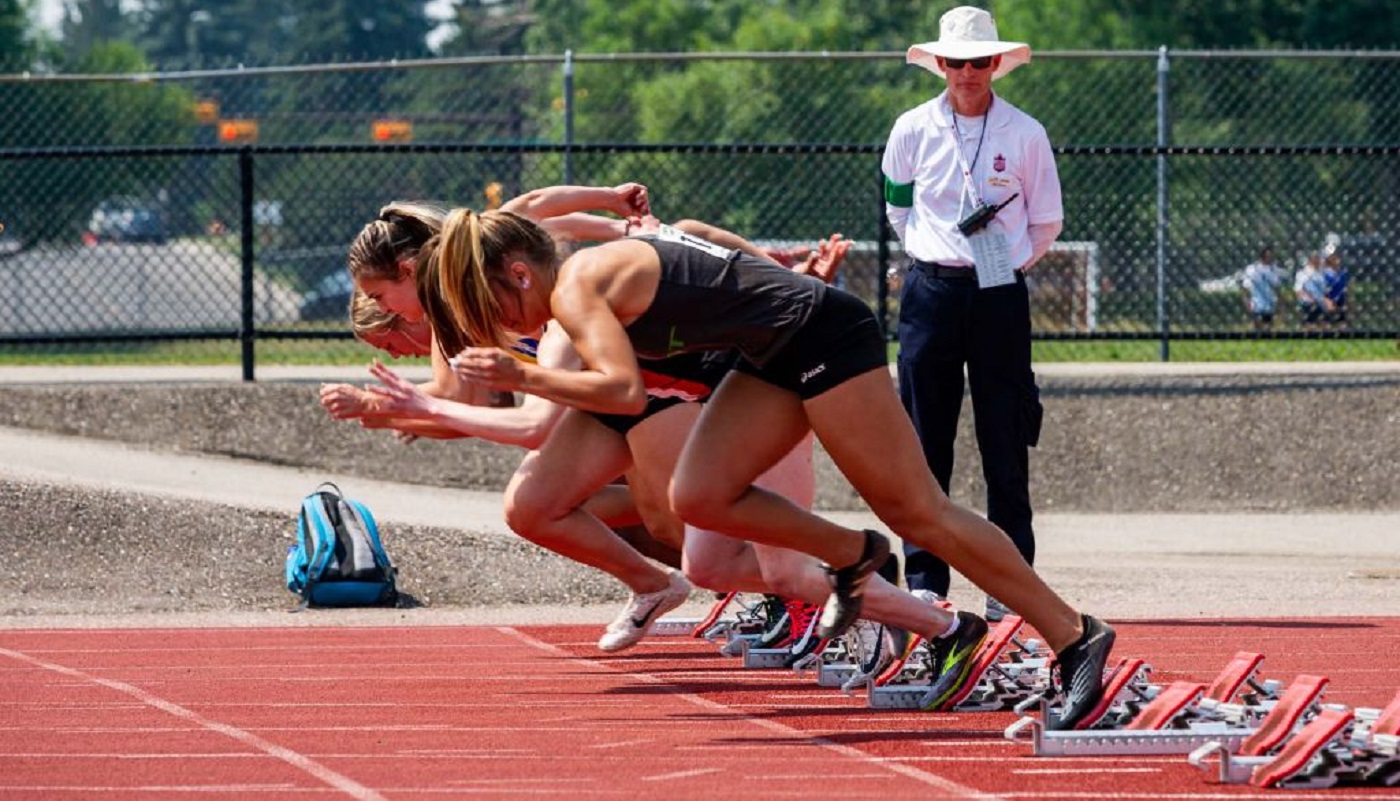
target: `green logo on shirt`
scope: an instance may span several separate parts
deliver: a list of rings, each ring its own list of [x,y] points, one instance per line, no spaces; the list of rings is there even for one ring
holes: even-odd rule
[[[685,343],[676,336],[676,326],[674,324],[669,331],[668,351],[668,355],[674,355],[683,352],[685,348]]]

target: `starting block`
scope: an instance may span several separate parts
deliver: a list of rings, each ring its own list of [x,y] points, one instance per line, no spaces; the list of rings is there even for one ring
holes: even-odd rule
[[[1205,745],[1190,754],[1189,761],[1196,767],[1209,771],[1211,756],[1218,759],[1218,779],[1223,783],[1294,789],[1322,789],[1342,784],[1400,786],[1400,697],[1399,693],[1384,710],[1360,709],[1354,711],[1341,707],[1324,707],[1294,734],[1282,748],[1246,742],[1236,755],[1214,742]]]
[[[727,619],[723,616],[733,606],[744,608],[738,592],[730,592],[717,599],[705,616],[700,618],[674,617],[662,617],[655,621],[649,633],[652,636],[675,636],[705,638],[708,632],[719,623],[725,627],[737,622],[738,615],[731,614]]]
[[[653,636],[677,636],[701,638],[714,642],[730,643],[736,638],[745,637],[755,640],[767,626],[762,597],[730,592],[719,598],[704,617],[697,618],[664,617],[657,620],[649,633]],[[737,646],[730,655],[740,655]]]
[[[987,711],[1008,708],[1018,701],[1043,690],[1048,683],[1047,659],[1040,654],[1035,641],[1022,641],[1016,637],[1023,625],[1022,617],[1009,615],[993,627],[974,656],[968,676],[960,690],[939,707],[939,711]],[[933,682],[925,664],[911,655],[903,663],[867,686],[868,706],[878,709],[922,709]]]
[[[1038,756],[1104,756],[1192,754],[1193,764],[1198,753],[1204,757],[1210,753],[1266,754],[1276,748],[1295,730],[1305,715],[1317,709],[1328,679],[1312,676],[1300,676],[1276,701],[1270,704],[1257,726],[1242,726],[1226,720],[1189,720],[1181,713],[1206,692],[1206,686],[1179,682],[1162,689],[1125,724],[1126,728],[1107,730],[1082,730],[1085,725],[1094,726],[1093,714],[1075,731],[1048,731],[1044,721],[1053,720],[1047,699],[1040,699],[1042,718],[1024,716],[1005,731],[1006,739],[1019,740],[1023,732],[1029,729],[1034,754]],[[1106,688],[1103,707],[1111,707],[1110,694]],[[1116,683],[1111,677],[1109,687]]]
[[[800,674],[814,672],[818,686],[832,688],[841,688],[858,670],[855,656],[850,653],[844,637],[829,641],[823,650],[797,662],[793,667]]]
[[[778,648],[756,648],[757,635],[753,638],[731,639],[731,645],[737,642],[743,661],[743,668],[751,669],[795,668],[799,662],[805,662],[811,657],[804,657],[796,661],[793,660],[794,644]],[[805,643],[818,636],[819,619],[817,615],[813,615],[801,637],[796,640],[800,643]],[[828,643],[819,641],[814,656],[827,648]],[[730,649],[722,649],[726,654],[731,655]]]

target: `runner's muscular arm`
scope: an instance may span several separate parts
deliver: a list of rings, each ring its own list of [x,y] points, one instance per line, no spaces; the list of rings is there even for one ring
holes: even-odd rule
[[[615,187],[553,186],[532,190],[509,200],[501,206],[501,210],[511,212],[538,221],[546,218],[557,217],[575,212],[604,211],[614,213],[624,217],[647,214],[650,210],[646,187],[640,184],[628,183]]]
[[[374,373],[385,385],[370,389],[382,398],[385,405],[396,413],[432,430],[452,431],[457,436],[471,436],[499,443],[534,449],[542,445],[564,411],[564,407],[543,398],[528,395],[519,407],[484,407],[431,397],[419,392],[387,368],[377,365]],[[577,369],[579,359],[566,335],[551,326],[540,340],[537,359],[545,369],[567,371]],[[416,427],[402,429],[423,433]]]
[[[459,375],[497,389],[518,390],[588,411],[618,414],[639,414],[646,405],[646,392],[637,360],[619,316],[642,313],[651,297],[644,283],[656,274],[646,270],[648,256],[655,262],[654,251],[641,242],[625,241],[584,250],[571,257],[561,269],[550,299],[552,316],[569,336],[585,367],[578,371],[564,371],[513,362],[502,350],[491,348],[467,348],[454,360]]]

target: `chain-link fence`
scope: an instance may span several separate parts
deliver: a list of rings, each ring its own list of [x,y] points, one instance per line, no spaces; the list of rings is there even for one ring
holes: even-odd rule
[[[891,316],[901,257],[884,224],[878,163],[893,118],[942,89],[942,81],[888,53],[500,58],[129,76],[5,76],[0,82],[0,357],[96,353],[127,360],[242,357],[250,376],[253,361],[332,359],[346,334],[345,247],[359,227],[391,199],[422,199],[479,207],[526,189],[558,183],[646,183],[661,218],[703,218],[759,241],[806,242],[839,231],[858,243],[844,271],[845,285]],[[1056,250],[1032,272],[1036,339],[1045,342],[1140,341],[1148,358],[1168,358],[1174,343],[1324,339],[1329,348],[1391,344],[1400,329],[1400,215],[1400,53],[1163,53],[1046,53],[996,85],[999,93],[1043,121],[1057,150],[1067,220]],[[1349,274],[1347,315],[1308,320],[1294,298],[1295,275],[1311,253],[1335,253]],[[1240,280],[1263,246],[1279,256],[1277,313],[1268,327],[1251,321]]]

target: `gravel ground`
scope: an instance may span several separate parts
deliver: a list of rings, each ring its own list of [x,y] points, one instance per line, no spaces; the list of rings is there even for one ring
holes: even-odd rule
[[[1048,425],[1031,464],[1043,546],[1039,569],[1069,598],[1116,616],[1395,613],[1400,561],[1400,494],[1394,459],[1400,448],[1400,376],[1392,371],[1372,375],[1062,376],[1042,379]],[[25,475],[22,453],[0,469],[0,626],[126,624],[273,625],[411,620],[422,623],[580,619],[605,621],[623,595],[615,581],[502,534],[498,526],[389,523],[384,529],[411,608],[286,616],[291,598],[280,583],[280,563],[291,539],[293,506],[271,497],[226,504],[121,487],[121,474],[107,488],[62,477]],[[0,384],[0,427],[81,437],[92,443],[129,443],[144,452],[269,472],[274,466],[420,486],[499,492],[520,458],[519,451],[476,441],[420,442],[406,448],[385,435],[329,420],[315,403],[315,382],[233,383]],[[982,493],[968,412],[960,438],[955,498],[977,507]],[[824,458],[819,458],[819,506],[830,514],[861,514],[861,504]],[[291,491],[298,498],[315,484],[298,476]],[[959,589],[953,600],[976,604],[981,598]],[[57,440],[36,439],[32,449],[54,450]]]
[[[1038,510],[1076,512],[1358,510],[1400,509],[1394,454],[1400,453],[1400,373],[1370,375],[1281,376],[1271,375],[1043,378],[1041,382],[1047,418],[1040,444],[1031,454],[1032,495]],[[420,441],[406,447],[386,435],[331,420],[317,404],[315,382],[193,384],[0,386],[0,425],[128,442],[185,453],[211,454],[433,486],[501,491],[521,457],[520,450],[477,440]],[[969,406],[962,415],[952,497],[978,507],[984,495]],[[864,505],[819,452],[817,507],[836,510],[861,509]]]

